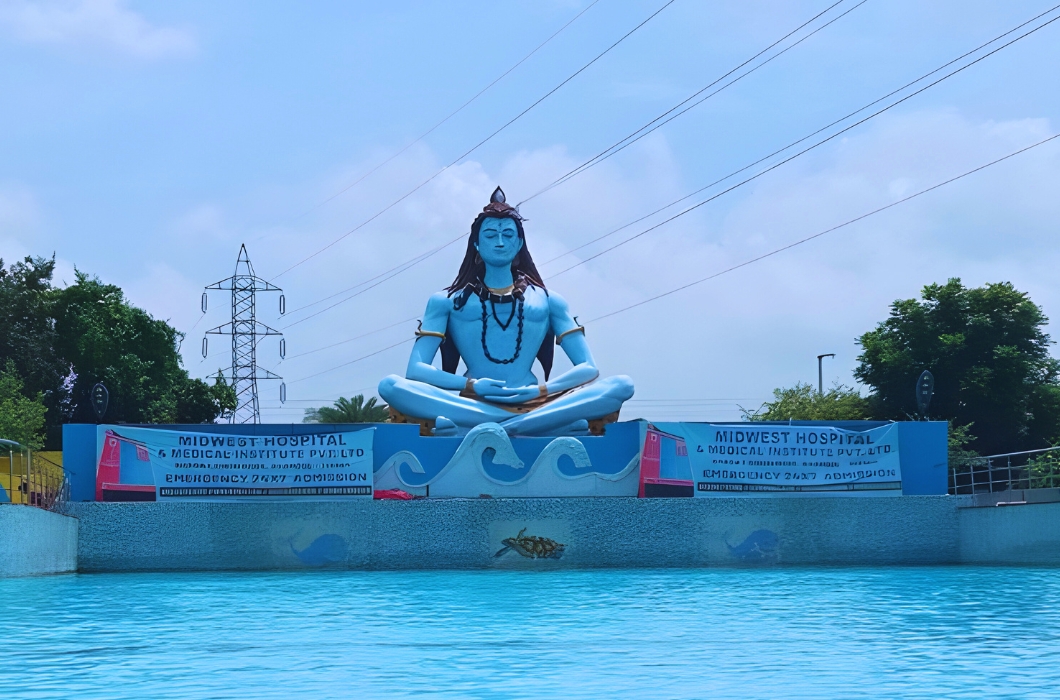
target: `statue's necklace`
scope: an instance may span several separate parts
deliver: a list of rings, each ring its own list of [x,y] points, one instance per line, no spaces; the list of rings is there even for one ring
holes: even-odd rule
[[[485,288],[490,294],[498,296],[504,296],[510,294],[515,288],[515,284],[514,282],[506,287],[502,288],[492,288],[487,286]]]
[[[489,293],[480,297],[482,309],[482,330],[481,343],[486,358],[496,364],[510,364],[520,357],[524,325],[524,301],[522,295],[497,295]],[[516,316],[518,321],[515,348],[512,357],[507,359],[497,359],[490,354],[487,343],[487,333],[491,308],[492,316],[502,331],[506,331]],[[497,314],[496,307],[498,303],[511,303],[512,306],[506,322],[502,322]],[[489,303],[490,309],[487,308],[487,295]]]

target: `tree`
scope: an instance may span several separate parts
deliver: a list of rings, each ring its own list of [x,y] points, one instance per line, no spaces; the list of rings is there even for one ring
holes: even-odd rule
[[[54,319],[51,314],[51,280],[55,265],[54,259],[26,257],[22,262],[17,262],[6,268],[0,258],[0,368],[12,363],[27,398],[40,396],[48,410],[48,424],[59,425],[67,412],[69,399],[67,382],[72,368],[56,352],[56,333]]]
[[[176,412],[173,422],[180,423],[208,423],[235,410],[237,403],[235,391],[226,381],[220,369],[211,385],[201,380],[188,378],[184,381],[178,382],[175,388],[176,402]]]
[[[388,407],[384,404],[376,406],[377,398],[373,397],[365,401],[364,396],[360,394],[350,399],[341,397],[335,401],[333,407],[306,408],[303,423],[359,423],[386,422],[389,416]]]
[[[100,381],[108,388],[110,399],[105,419],[111,422],[155,423],[174,422],[200,423],[212,421],[224,411],[235,407],[234,391],[219,379],[212,386],[198,379],[191,379],[183,367],[176,347],[183,336],[166,322],[152,318],[148,313],[127,303],[120,289],[78,271],[73,285],[52,292],[58,354],[73,366],[76,375],[71,391],[73,399],[71,418],[74,422],[95,422],[88,396],[92,386]]]
[[[43,396],[40,392],[31,397],[24,396],[24,384],[16,369],[14,361],[8,360],[3,370],[0,370],[0,438],[16,441],[32,449],[38,449],[42,446],[46,412]]]
[[[862,350],[854,377],[873,389],[872,410],[876,417],[900,420],[915,416],[917,409],[914,388],[918,375],[927,368],[935,375],[935,393],[930,408],[931,418],[951,420],[955,429],[966,428],[981,455],[1045,447],[1060,434],[1060,362],[1048,355],[1049,337],[1042,329],[1048,321],[1041,308],[1007,282],[968,289],[956,278],[944,283],[925,286],[920,299],[898,300],[892,304],[890,317],[858,340]]]
[[[794,387],[774,390],[774,400],[763,404],[760,408],[754,411],[743,410],[745,419],[753,421],[798,420],[864,420],[870,417],[868,400],[860,395],[857,390],[837,384],[824,394],[820,394],[809,384],[797,383]]]
[[[45,404],[49,440],[58,439],[57,428],[64,422],[95,422],[88,392],[96,382],[104,382],[111,396],[105,421],[207,423],[235,407],[235,392],[219,376],[212,384],[188,377],[177,350],[182,334],[168,324],[127,303],[120,289],[77,271],[74,284],[62,290],[51,285],[55,259],[27,258],[6,268],[0,259],[0,368],[12,362],[20,383],[22,397]]]

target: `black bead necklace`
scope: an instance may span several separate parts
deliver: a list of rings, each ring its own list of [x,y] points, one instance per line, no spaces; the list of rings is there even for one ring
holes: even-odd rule
[[[524,302],[522,294],[518,294],[499,296],[488,293],[480,297],[482,309],[482,330],[481,343],[486,358],[496,364],[510,364],[520,357],[524,325]],[[487,344],[488,321],[490,313],[487,307],[487,295],[489,299],[489,305],[492,309],[492,315],[503,332],[512,324],[513,317],[517,317],[517,333],[514,353],[510,359],[497,359],[490,354]],[[502,323],[496,312],[496,303],[512,303],[512,308],[506,323]]]

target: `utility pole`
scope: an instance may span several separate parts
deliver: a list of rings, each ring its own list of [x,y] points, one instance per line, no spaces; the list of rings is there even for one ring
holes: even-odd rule
[[[834,358],[836,355],[833,353],[826,354],[822,354],[817,356],[818,361],[819,375],[819,395],[823,395],[823,358],[827,357]]]
[[[256,320],[256,293],[261,292],[280,292],[280,314],[284,313],[285,301],[281,289],[255,275],[244,244],[240,248],[234,275],[206,287],[206,290],[231,291],[231,321],[206,331],[206,335],[230,335],[232,351],[231,383],[236,395],[237,405],[229,417],[229,423],[261,423],[257,381],[262,380],[281,380],[281,402],[285,400],[285,387],[281,377],[256,365],[256,351],[259,338],[267,336],[280,336],[280,354],[282,359],[285,353],[285,343],[280,332]],[[202,298],[202,311],[206,313],[208,292],[204,291]],[[203,337],[202,355],[207,356],[208,340]]]

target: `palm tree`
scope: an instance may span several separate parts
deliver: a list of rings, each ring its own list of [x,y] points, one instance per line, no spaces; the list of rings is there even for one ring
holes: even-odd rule
[[[365,401],[364,396],[360,394],[350,399],[341,397],[335,401],[333,407],[307,408],[302,423],[358,423],[387,422],[389,415],[387,404],[377,405],[377,398],[373,397]]]

